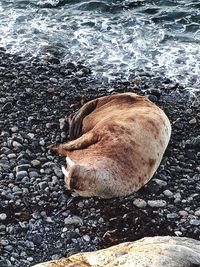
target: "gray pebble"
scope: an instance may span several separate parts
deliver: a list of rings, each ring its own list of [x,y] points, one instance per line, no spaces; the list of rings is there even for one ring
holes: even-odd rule
[[[10,252],[13,251],[13,246],[9,245],[7,245],[6,247],[5,245],[5,250],[10,251]]]
[[[32,160],[31,163],[33,167],[37,167],[36,168],[41,166],[41,162],[39,160],[35,159],[36,160]]]
[[[134,200],[133,203],[136,207],[141,208],[145,208],[147,204],[145,200],[138,198]]]
[[[69,224],[69,225],[73,224],[78,225],[82,225],[83,223],[82,219],[80,217],[76,216],[70,216],[66,218],[65,217],[64,222],[65,224]]]
[[[16,179],[18,180],[22,180],[23,178],[28,176],[28,172],[26,171],[18,171],[16,174]]]
[[[171,191],[167,189],[168,190],[163,191],[163,194],[166,196],[170,198],[174,196],[173,192],[171,192]]]
[[[32,166],[29,164],[20,164],[22,165],[18,165],[16,168],[16,172],[25,171],[26,171]]]
[[[38,172],[34,171],[30,171],[32,172],[29,172],[29,177],[32,178],[36,178],[40,176]]]
[[[0,266],[3,267],[13,267],[13,265],[9,260],[5,259],[4,260],[0,260]]]
[[[29,139],[34,139],[35,135],[33,133],[28,133],[27,135],[31,138]]]
[[[164,207],[166,206],[166,201],[164,200],[148,200],[147,204],[148,202],[148,206],[155,208],[153,207],[157,208]]]
[[[63,178],[63,174],[61,169],[57,167],[55,167],[54,170],[55,175],[60,178]]]
[[[152,181],[154,181],[161,187],[166,187],[167,186],[167,182],[159,179],[155,179]]]
[[[48,186],[47,182],[43,181],[44,182],[40,182],[39,185],[40,189],[42,189],[42,190],[46,188],[47,186],[48,188]]]
[[[190,225],[199,226],[200,224],[200,220],[198,219],[191,219],[190,221]]]
[[[171,214],[167,214],[167,218],[170,219],[175,219],[179,216],[178,215],[177,213],[169,213]]]
[[[10,155],[9,153],[7,157],[10,159],[15,159],[16,158],[16,154],[12,153]]]
[[[195,216],[196,216],[200,217],[200,210],[196,210],[198,211],[195,211],[195,214],[194,212]]]
[[[3,104],[2,110],[3,112],[8,111],[10,111],[11,110],[13,106],[11,102],[7,102],[4,106]]]
[[[84,241],[89,242],[90,242],[90,236],[86,235],[85,234],[82,238]]]

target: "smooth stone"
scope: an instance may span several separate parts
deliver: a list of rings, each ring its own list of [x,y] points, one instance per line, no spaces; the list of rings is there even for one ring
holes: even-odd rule
[[[37,167],[36,168],[41,166],[41,162],[39,160],[35,159],[36,160],[32,160],[31,163],[33,167]]]
[[[87,235],[85,235],[82,237],[84,241],[89,242],[90,242],[90,237]]]
[[[78,225],[82,225],[83,223],[82,219],[80,217],[76,216],[70,216],[66,218],[65,217],[64,222],[65,224],[69,224],[69,225],[73,224]]]
[[[200,210],[196,210],[198,211],[195,211],[194,215],[200,217]]]
[[[32,178],[38,178],[36,177],[40,176],[38,172],[34,171],[30,171],[32,172],[29,172],[29,177]]]
[[[4,106],[3,104],[2,110],[3,112],[11,110],[13,107],[12,103],[11,102],[7,102]]]
[[[148,200],[147,204],[148,202],[148,206],[155,208],[153,207],[157,208],[164,207],[166,206],[166,201],[164,200]]]
[[[0,260],[0,266],[5,267],[13,267],[13,265],[10,261],[6,259],[7,260]]]
[[[171,192],[171,191],[167,189],[168,190],[163,191],[163,194],[166,196],[170,198],[174,196],[173,192]]]
[[[3,221],[7,219],[7,215],[5,213],[1,213],[0,216],[0,221]]]
[[[179,216],[178,215],[177,213],[169,213],[168,215],[167,213],[167,218],[170,219],[175,219]]]
[[[189,122],[189,124],[196,124],[197,123],[197,119],[196,118],[192,118]]]
[[[48,188],[48,186],[47,182],[43,181],[44,182],[40,182],[39,185],[40,189],[42,189],[42,190],[46,188],[47,186]]]
[[[190,225],[199,226],[200,224],[200,220],[198,219],[191,219],[190,221]]]
[[[148,266],[159,267],[177,267],[182,266],[187,267],[196,266],[200,266],[200,241],[184,237],[157,236],[153,237],[146,237],[137,241],[124,243],[104,249],[98,251],[81,253],[76,254],[69,257],[58,260],[53,260],[48,262],[37,264],[32,267],[61,267],[63,266],[68,267],[72,266],[81,267],[85,266],[90,267],[94,266],[115,267],[144,267]]]
[[[145,208],[147,204],[145,200],[138,198],[134,200],[133,203],[136,207],[141,208]]]
[[[12,153],[10,155],[9,153],[7,157],[10,159],[15,159],[16,158],[16,154]]]
[[[18,171],[16,174],[16,179],[18,180],[23,179],[23,178],[28,176],[28,172],[26,171]]]
[[[163,187],[167,186],[167,182],[159,179],[154,179],[155,182],[161,187]]]
[[[29,164],[21,164],[23,165],[18,165],[16,168],[16,172],[25,171],[26,171],[32,166]]]
[[[14,148],[22,148],[23,146],[18,142],[17,141],[13,141],[12,145],[13,145]]]
[[[54,170],[55,175],[59,178],[63,178],[63,174],[61,169],[57,167],[55,167]]]

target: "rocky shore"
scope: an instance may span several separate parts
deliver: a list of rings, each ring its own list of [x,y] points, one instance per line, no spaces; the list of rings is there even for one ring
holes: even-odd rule
[[[91,251],[107,247],[127,241],[133,241],[147,236],[166,235],[190,237],[200,240],[200,92],[192,93],[179,84],[151,73],[145,73],[139,70],[135,72],[129,80],[119,80],[114,82],[98,81],[91,77],[91,70],[80,62],[63,64],[58,58],[52,56],[27,60],[18,55],[10,55],[0,48],[0,266],[27,267],[42,261],[64,257],[82,251]],[[172,124],[172,135],[171,140],[160,167],[152,180],[143,189],[129,197],[109,200],[74,198],[71,193],[65,190],[60,166],[64,160],[50,153],[47,148],[50,144],[57,142],[63,142],[68,140],[68,132],[67,117],[74,112],[86,101],[95,97],[124,91],[132,91],[139,94],[148,96],[151,100],[164,109]]]

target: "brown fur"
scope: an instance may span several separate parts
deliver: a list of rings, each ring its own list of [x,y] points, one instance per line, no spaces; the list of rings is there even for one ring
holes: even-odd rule
[[[51,149],[57,153],[68,157],[76,164],[72,167],[68,167],[69,177],[65,177],[65,179],[68,189],[74,189],[80,196],[96,196],[104,198],[108,198],[127,195],[132,193],[142,187],[153,175],[159,165],[170,138],[171,130],[170,122],[164,112],[154,104],[143,96],[139,96],[133,93],[124,93],[98,98],[91,101],[84,105],[71,121],[70,136],[74,140],[64,144],[51,146]]]

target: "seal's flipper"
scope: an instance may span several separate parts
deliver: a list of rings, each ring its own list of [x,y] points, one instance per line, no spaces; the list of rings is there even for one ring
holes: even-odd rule
[[[82,134],[82,125],[83,119],[87,116],[96,108],[98,101],[98,99],[94,99],[96,100],[92,100],[85,104],[74,116],[70,122],[70,126],[69,133],[70,139],[73,140],[79,138]]]
[[[93,132],[89,132],[83,135],[79,138],[75,140],[71,141],[67,143],[61,144],[56,144],[49,146],[49,149],[56,153],[60,155],[67,156],[68,156],[68,151],[78,150],[80,149],[84,149],[96,143],[97,143],[98,139],[98,135],[96,133],[94,136]]]

